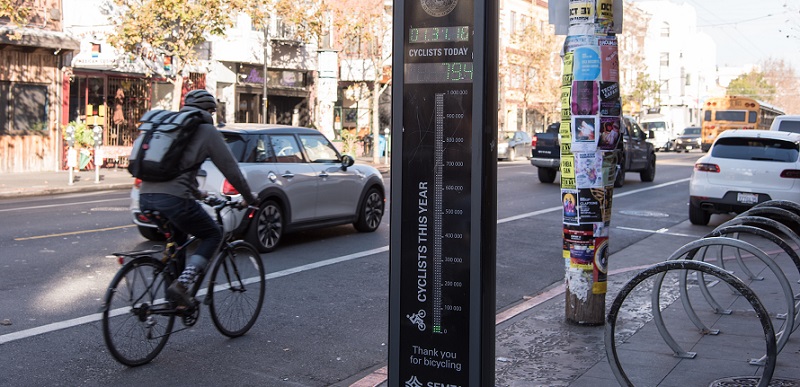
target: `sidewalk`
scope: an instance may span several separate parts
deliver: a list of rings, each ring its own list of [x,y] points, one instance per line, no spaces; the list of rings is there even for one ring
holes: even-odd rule
[[[97,175],[94,170],[77,172],[73,174],[74,178],[71,185],[68,171],[50,171],[0,174],[0,199],[6,199],[20,197],[107,190],[118,189],[131,189],[134,180],[125,168],[111,169],[101,168]],[[372,164],[372,158],[358,157],[356,163],[372,165],[381,171],[384,177],[389,177],[389,165],[384,163],[384,159],[378,164]]]
[[[672,273],[664,282],[660,299],[665,325],[683,350],[697,352],[695,359],[678,359],[659,333],[650,311],[652,280],[646,281],[633,290],[623,305],[616,327],[619,362],[633,384],[637,386],[755,386],[765,367],[748,364],[748,359],[761,357],[766,351],[764,335],[751,307],[724,284],[709,287],[716,300],[724,307],[734,311],[729,315],[713,314],[708,304],[700,295],[696,285],[688,287],[693,308],[707,327],[721,330],[719,335],[703,335],[690,321],[679,298],[677,274]],[[619,386],[609,364],[604,339],[606,326],[579,326],[566,322],[564,286],[558,283],[541,293],[503,310],[496,316],[496,386]],[[634,276],[651,265],[664,261],[672,252],[707,233],[712,227],[693,226],[687,221],[664,232],[642,235],[642,239],[609,257],[608,293],[606,297],[606,311],[610,308],[619,290]],[[72,185],[67,172],[42,172],[15,174],[0,174],[0,198],[118,189],[129,189],[133,180],[125,169],[100,169],[98,183],[94,171],[80,172]],[[789,309],[776,276],[757,258],[742,253],[742,259],[753,273],[766,278],[762,281],[747,280],[734,260],[732,251],[726,250],[726,267],[754,289],[771,317],[775,332],[781,332],[786,321],[775,317]],[[790,337],[778,355],[772,386],[800,386],[800,337]],[[797,294],[798,269],[786,253],[764,239],[751,238],[764,250],[768,252],[793,287],[792,294]],[[387,385],[385,364],[336,385],[362,387]],[[388,177],[388,164],[375,165]],[[689,276],[689,283],[697,283],[697,277]],[[369,163],[370,159],[359,158],[358,163]],[[706,258],[708,262],[718,265],[716,259]],[[707,275],[706,282],[710,284],[715,279]],[[715,216],[711,222],[718,221],[727,219]],[[610,243],[614,243],[613,230]]]
[[[749,365],[748,360],[766,355],[766,345],[762,329],[750,306],[723,283],[713,283],[713,276],[704,277],[715,300],[733,312],[729,315],[714,314],[696,286],[696,276],[689,275],[689,298],[695,311],[707,327],[721,330],[718,335],[703,335],[691,322],[680,300],[677,273],[673,271],[665,278],[660,299],[664,324],[675,341],[687,352],[697,352],[695,359],[683,359],[673,356],[673,352],[659,333],[650,311],[653,277],[634,288],[622,305],[616,325],[616,345],[620,366],[634,386],[686,387],[691,386],[756,386],[765,367]],[[607,326],[579,326],[565,321],[565,297],[563,284],[557,283],[543,292],[497,313],[495,363],[496,385],[506,387],[563,386],[590,387],[619,386],[606,354],[605,333]],[[695,226],[686,221],[663,233],[643,234],[640,241],[610,256],[606,309],[607,313],[621,288],[632,278],[651,265],[665,261],[672,252],[706,234],[712,228]],[[726,270],[731,270],[756,292],[771,317],[775,332],[781,332],[786,321],[775,317],[789,308],[776,278],[756,257],[742,253],[743,260],[752,272],[764,277],[763,281],[748,280],[732,259],[733,251],[726,250]],[[790,337],[783,350],[778,353],[771,386],[800,386],[800,337]],[[768,252],[797,291],[798,269],[785,252],[763,239],[751,238],[763,250]],[[356,376],[340,384],[355,387],[387,386],[385,365],[366,374]],[[709,252],[708,262],[717,265],[716,256]],[[714,217],[722,222],[730,218]]]

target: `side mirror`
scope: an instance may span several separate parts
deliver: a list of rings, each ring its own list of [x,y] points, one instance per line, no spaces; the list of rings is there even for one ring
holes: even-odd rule
[[[349,155],[343,155],[341,160],[342,170],[346,170],[349,167],[353,165],[355,161],[353,157]]]
[[[649,133],[649,137],[647,138],[654,139],[655,137],[655,132],[653,130],[649,130],[648,133]]]

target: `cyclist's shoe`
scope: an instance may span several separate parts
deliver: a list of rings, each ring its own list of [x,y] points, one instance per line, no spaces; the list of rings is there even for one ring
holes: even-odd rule
[[[178,304],[178,306],[187,308],[192,307],[194,303],[193,299],[184,285],[179,281],[175,281],[167,288],[166,293],[167,297],[172,301]]]

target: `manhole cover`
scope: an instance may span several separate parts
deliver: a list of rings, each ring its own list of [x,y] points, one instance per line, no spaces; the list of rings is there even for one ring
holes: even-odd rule
[[[619,212],[622,214],[634,216],[649,217],[664,218],[670,216],[667,214],[662,212],[642,210],[624,210]]]
[[[760,377],[741,376],[743,377],[732,377],[720,379],[713,382],[708,387],[744,387],[757,386],[760,380]],[[787,379],[773,378],[768,385],[771,387],[787,387],[800,386],[800,381],[793,379]]]

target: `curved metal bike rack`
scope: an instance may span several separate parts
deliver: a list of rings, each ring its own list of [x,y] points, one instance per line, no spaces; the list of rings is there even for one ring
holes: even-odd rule
[[[774,244],[787,254],[800,275],[800,204],[783,200],[770,200],[756,205],[747,211],[722,224],[700,239],[689,243],[676,250],[666,261],[648,268],[638,274],[621,289],[614,301],[608,314],[605,336],[607,358],[619,384],[632,386],[617,357],[614,337],[619,310],[625,299],[635,287],[648,278],[655,276],[651,297],[651,310],[657,329],[676,357],[692,359],[697,353],[685,351],[674,339],[664,323],[660,305],[661,291],[667,271],[681,270],[678,287],[682,305],[692,323],[704,334],[719,334],[718,330],[709,329],[697,315],[688,296],[688,272],[693,271],[697,277],[699,290],[714,312],[720,314],[732,314],[720,305],[709,290],[704,275],[712,275],[730,287],[734,293],[743,296],[754,309],[764,330],[767,343],[767,353],[759,359],[750,359],[748,363],[766,367],[757,386],[768,386],[772,378],[777,356],[786,344],[790,336],[800,325],[800,294],[794,295],[789,281],[783,271],[768,253],[751,243],[740,239],[745,234],[764,239]],[[742,250],[760,260],[775,276],[782,290],[787,310],[785,314],[776,313],[776,318],[785,320],[777,333],[768,312],[752,289],[733,273],[726,270],[723,253],[725,248],[734,248],[734,256],[743,276],[756,282],[765,279],[752,273],[742,256]],[[710,248],[719,246],[718,266],[705,262]]]
[[[789,338],[791,331],[793,331],[796,312],[792,289],[783,272],[772,259],[757,247],[747,242],[736,239],[720,237],[714,237],[696,240],[685,245],[671,255],[667,261],[680,260],[683,256],[707,246],[720,245],[734,247],[740,250],[744,250],[758,258],[767,265],[775,275],[782,288],[787,306],[787,318],[781,330],[776,333],[778,352],[782,350]],[[663,320],[660,309],[660,290],[666,273],[662,273],[656,278],[653,288],[651,304],[653,317],[659,332],[667,345],[672,349],[676,357],[685,358],[694,358],[696,353],[686,351],[677,343],[669,332]],[[691,322],[704,334],[717,335],[719,331],[708,328],[699,318],[693,308],[687,292],[686,271],[680,278],[681,302]],[[701,292],[710,305],[718,305],[706,287],[705,281],[701,279],[698,283]],[[756,361],[760,364],[762,358]],[[739,289],[735,290],[740,293]]]
[[[662,262],[642,271],[625,284],[615,298],[608,314],[604,338],[607,357],[613,373],[620,385],[634,386],[620,364],[616,349],[615,334],[617,317],[620,309],[625,300],[632,290],[643,281],[655,275],[662,275],[669,271],[676,270],[692,270],[715,276],[737,290],[752,306],[761,324],[766,342],[766,361],[764,365],[764,370],[758,384],[759,387],[767,387],[771,381],[776,363],[777,347],[774,330],[766,308],[761,303],[755,293],[737,277],[711,264],[702,261],[684,260],[679,259]]]

